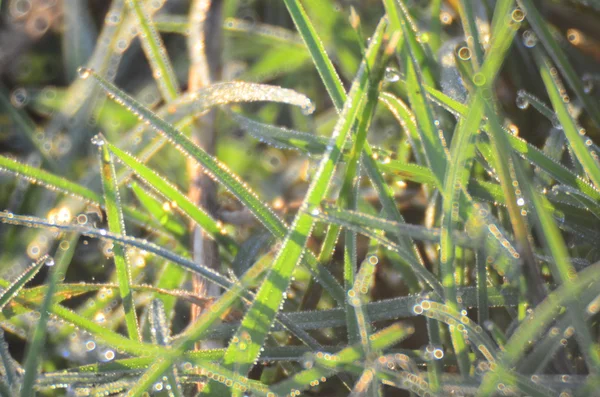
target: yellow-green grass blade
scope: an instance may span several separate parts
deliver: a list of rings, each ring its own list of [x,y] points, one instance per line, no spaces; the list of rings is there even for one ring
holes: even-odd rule
[[[135,15],[137,27],[140,32],[139,37],[141,44],[153,72],[153,76],[157,81],[159,89],[164,99],[168,102],[178,96],[179,86],[168,56],[159,34],[156,29],[147,8],[148,4],[139,0],[127,0],[127,4],[133,15]]]
[[[362,65],[353,83],[351,92],[332,134],[332,139],[335,143],[328,147],[297,215],[268,274],[266,279],[259,289],[256,298],[245,317],[240,328],[230,343],[224,358],[224,365],[231,367],[238,373],[246,373],[259,355],[265,338],[280,307],[294,270],[306,248],[305,246],[314,224],[314,218],[307,212],[314,209],[326,195],[335,168],[354,122],[362,110],[361,104],[369,80],[368,70],[372,70],[381,60],[382,37],[374,36]]]
[[[171,206],[164,203],[145,190],[136,182],[132,182],[130,185],[132,191],[142,207],[157,221],[166,228],[176,231],[176,235],[182,236],[186,234],[186,229],[182,223],[176,218],[170,210]]]
[[[311,55],[316,68],[337,110],[341,112],[346,100],[346,94],[344,88],[336,71],[326,52],[324,47],[299,0],[284,0],[285,4],[294,23],[297,29],[305,43]]]
[[[106,145],[109,151],[128,167],[149,187],[155,190],[168,200],[171,206],[180,211],[191,219],[209,235],[221,245],[229,255],[230,259],[234,257],[237,251],[237,244],[231,237],[226,234],[221,226],[209,215],[200,208],[192,203],[188,197],[171,184],[162,176],[155,171],[151,169],[126,152],[107,142]]]
[[[393,29],[402,32],[404,39],[404,45],[399,49],[399,56],[402,62],[407,78],[407,91],[409,100],[417,121],[418,129],[428,165],[433,172],[438,182],[438,186],[442,185],[448,162],[448,154],[444,139],[435,123],[435,119],[430,102],[425,93],[423,86],[426,81],[430,86],[434,80],[425,80],[427,74],[421,69],[422,48],[417,41],[414,27],[405,4],[399,0],[384,0],[384,4]]]
[[[177,148],[193,158],[203,166],[205,171],[219,182],[237,198],[274,236],[280,239],[285,237],[288,230],[287,226],[266,203],[257,196],[241,178],[234,173],[225,165],[196,145],[182,133],[167,122],[159,118],[153,112],[89,69],[80,69],[80,75],[84,78],[91,77],[120,104],[148,122],[156,130],[172,141]],[[306,263],[314,276],[321,282],[325,284],[336,300],[343,301],[343,292],[338,282],[325,268],[318,265],[312,253],[308,252],[306,256]]]
[[[315,381],[322,382],[342,370],[344,365],[363,359],[366,355],[360,345],[346,347],[333,355],[328,353],[317,353],[311,361],[308,368],[295,374],[291,377],[272,386],[272,391],[278,395],[288,395],[293,391],[303,391],[310,387]],[[395,324],[374,334],[370,341],[371,348],[375,350],[384,350],[411,335],[415,331],[412,327],[399,324]]]
[[[589,151],[592,143],[591,139],[585,137],[585,130],[577,125],[568,108],[568,98],[561,88],[562,85],[555,69],[539,48],[534,48],[534,57],[538,65],[539,70],[557,117],[571,147],[586,173],[597,189],[600,189],[600,168],[596,152]]]
[[[122,206],[116,178],[116,174],[112,157],[104,141],[104,137],[96,137],[98,140],[101,164],[101,174],[104,193],[104,199],[109,230],[115,234],[125,236],[125,226],[122,213]],[[131,287],[131,266],[129,262],[125,248],[120,245],[115,245],[113,248],[115,268],[116,267],[120,295],[123,303],[128,334],[131,339],[140,341],[141,337]]]
[[[483,117],[485,96],[489,96],[496,76],[509,49],[519,24],[514,22],[506,15],[497,18],[503,18],[505,22],[501,24],[492,44],[491,50],[487,55],[480,72],[473,76],[473,82],[476,87],[469,105],[469,110],[466,117],[460,120],[454,133],[452,141],[451,154],[452,161],[448,166],[444,181],[443,190],[444,194],[442,224],[440,240],[440,274],[444,288],[446,304],[457,311],[456,282],[455,276],[456,268],[455,245],[453,239],[453,234],[459,223],[460,200],[461,194],[466,189],[475,151],[475,136]],[[464,341],[460,333],[455,331],[451,332],[462,375],[468,374],[470,365]]]
[[[7,157],[0,155],[0,170],[11,173],[32,183],[37,184],[51,190],[59,191],[73,197],[77,197],[85,202],[95,206],[103,207],[103,198],[98,194],[81,185],[44,170],[19,162]],[[149,216],[130,206],[124,206],[123,210],[128,219],[133,220],[140,225],[155,228],[160,228],[160,223],[156,222]],[[177,230],[169,230],[174,233]]]

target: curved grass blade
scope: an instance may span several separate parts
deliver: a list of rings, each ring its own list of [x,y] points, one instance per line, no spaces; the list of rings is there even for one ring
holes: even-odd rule
[[[125,227],[122,213],[122,209],[114,165],[111,154],[105,142],[103,137],[95,137],[96,141],[98,142],[101,162],[101,173],[108,226],[110,231],[117,235],[125,236]],[[130,286],[131,282],[131,267],[124,247],[116,244],[113,248],[115,268],[116,267],[120,295],[122,300],[125,313],[125,318],[128,332],[130,339],[141,341],[141,336],[138,323],[132,291]]]
[[[7,223],[29,227],[49,229],[53,231],[60,231],[75,232],[87,236],[112,241],[120,245],[134,247],[152,253],[191,271],[195,272],[204,277],[208,280],[224,288],[231,288],[232,282],[226,277],[212,269],[195,263],[189,259],[181,256],[158,245],[151,242],[128,236],[118,235],[108,232],[103,229],[97,229],[75,225],[54,223],[44,219],[28,216],[21,216],[0,212],[0,221]]]
[[[424,154],[415,116],[410,110],[407,105],[395,96],[387,92],[382,92],[379,97],[379,99],[388,109],[394,116],[401,126],[405,129],[407,138],[408,138],[418,164],[422,166],[426,165],[427,161]]]
[[[155,190],[168,200],[172,206],[179,210],[191,219],[214,239],[221,244],[233,259],[237,251],[237,245],[233,239],[224,233],[223,228],[211,217],[200,208],[192,203],[188,197],[167,181],[167,179],[146,166],[134,157],[116,147],[110,143],[106,142],[108,150],[135,173],[146,185]]]
[[[284,128],[261,123],[250,119],[231,111],[232,117],[241,127],[245,131],[260,141],[268,144],[277,148],[302,151],[310,155],[316,155],[324,153],[329,142],[327,138],[312,134],[292,130]]]
[[[80,74],[83,79],[92,76],[101,87],[115,98],[120,104],[150,123],[153,128],[173,141],[176,147],[192,157],[202,165],[207,173],[218,181],[249,209],[254,216],[277,238],[282,239],[286,236],[288,230],[286,225],[263,200],[258,197],[243,181],[226,166],[197,146],[170,124],[159,118],[151,111],[99,76],[89,69],[81,69]],[[306,263],[314,277],[327,287],[336,300],[343,302],[343,290],[335,278],[323,267],[318,265],[312,253],[308,252],[306,256]]]
[[[175,100],[165,105],[158,110],[155,115],[171,124],[177,129],[181,129],[190,125],[195,119],[200,117],[215,106],[236,103],[263,101],[270,101],[284,103],[301,107],[306,112],[310,112],[315,108],[309,98],[295,91],[276,86],[244,82],[224,82],[212,84],[193,93],[187,93],[182,95]],[[136,157],[146,163],[169,139],[162,133],[144,146],[142,151]],[[126,135],[124,142],[135,141],[154,127],[144,122],[139,124]],[[129,173],[125,172],[118,177],[121,183],[128,178]]]

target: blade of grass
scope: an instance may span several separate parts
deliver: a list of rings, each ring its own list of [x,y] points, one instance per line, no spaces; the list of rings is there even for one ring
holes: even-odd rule
[[[108,150],[135,173],[146,185],[155,190],[168,200],[172,206],[179,210],[191,219],[214,239],[221,244],[230,255],[230,259],[234,257],[237,251],[237,245],[231,237],[225,234],[223,229],[216,221],[200,208],[192,203],[188,197],[167,181],[167,179],[146,166],[134,157],[116,147],[110,143],[106,142]]]
[[[37,274],[42,267],[47,261],[52,260],[47,256],[43,256],[29,267],[9,286],[4,290],[0,296],[0,310],[4,308],[19,292],[24,286],[28,282]],[[11,214],[7,214],[8,218],[11,219]]]
[[[144,51],[153,72],[153,76],[157,81],[159,89],[163,97],[167,102],[178,96],[178,83],[168,56],[159,34],[156,29],[149,13],[146,8],[147,4],[138,0],[127,0],[128,7],[135,16],[138,28],[140,32],[139,37]]]
[[[103,207],[103,201],[101,196],[78,183],[72,182],[59,176],[38,168],[16,161],[4,156],[0,155],[0,171],[9,172],[32,183],[35,183],[48,189],[62,192],[72,197],[76,197],[94,206]],[[161,224],[156,222],[149,216],[129,206],[124,206],[123,210],[128,219],[134,220],[135,222],[144,227],[156,228],[156,230],[160,230]]]
[[[43,355],[42,350],[46,339],[47,325],[49,318],[49,309],[51,305],[57,285],[63,280],[74,253],[79,234],[71,234],[66,236],[59,244],[55,256],[55,261],[48,277],[46,294],[39,310],[40,316],[35,327],[29,343],[25,352],[24,373],[21,389],[21,397],[27,397],[35,394],[33,389],[38,372],[38,367],[40,363],[40,359]]]
[[[483,117],[484,105],[484,95],[491,91],[492,85],[508,51],[518,27],[518,22],[513,24],[507,21],[500,25],[489,52],[479,72],[473,76],[473,82],[476,87],[471,99],[467,116],[458,123],[452,140],[451,155],[452,161],[448,166],[443,185],[444,196],[442,224],[440,240],[440,264],[442,283],[444,287],[446,305],[458,311],[455,278],[456,265],[455,260],[455,247],[453,239],[453,234],[459,223],[460,197],[462,191],[466,188],[475,152],[475,145],[474,138]],[[451,333],[461,372],[465,377],[469,372],[470,362],[466,353],[466,346],[460,333],[455,330]],[[506,15],[497,17],[506,20]]]
[[[228,190],[275,236],[280,239],[284,238],[288,231],[287,226],[273,211],[270,207],[251,190],[248,185],[244,182],[225,165],[194,144],[184,135],[170,124],[159,118],[151,111],[107,81],[88,69],[81,69],[79,75],[83,78],[93,77],[96,82],[120,104],[151,124],[154,129],[172,140],[176,147],[199,162],[207,173],[217,180]],[[313,275],[328,288],[337,301],[343,302],[343,290],[335,278],[323,267],[318,265],[312,253],[308,252],[306,256],[306,262]]]
[[[438,182],[437,185],[441,186],[447,168],[448,156],[447,149],[435,123],[432,108],[423,88],[423,84],[427,75],[421,68],[423,56],[423,50],[417,41],[412,21],[411,21],[406,5],[399,0],[384,0],[386,11],[390,19],[392,29],[402,32],[406,43],[397,50],[407,76],[407,89],[408,97],[416,118],[420,137],[428,164]],[[432,78],[426,80],[430,85],[436,80]]]
[[[581,102],[596,126],[600,128],[600,107],[597,101],[593,100],[592,97],[586,94],[580,78],[569,61],[567,56],[564,51],[553,38],[547,23],[542,17],[539,11],[532,0],[518,0],[519,4],[527,14],[526,17],[540,40],[550,55]]]
[[[492,395],[496,390],[497,383],[501,381],[504,374],[516,365],[527,351],[530,341],[534,340],[553,322],[564,306],[569,306],[577,301],[581,296],[580,292],[584,290],[598,290],[600,280],[600,265],[596,264],[584,270],[571,283],[565,283],[548,295],[544,301],[534,310],[512,335],[505,346],[504,352],[497,364],[497,369],[486,374],[477,394],[483,396]]]
[[[337,111],[341,112],[344,104],[347,99],[343,86],[312,24],[298,0],[285,0],[286,6],[301,36],[304,41],[316,67]],[[364,146],[365,156],[363,156],[363,164],[368,175],[378,192],[382,205],[388,216],[397,221],[403,221],[402,216],[398,210],[381,174],[374,163],[372,158],[373,154],[369,144],[365,142]],[[319,259],[326,260],[330,259],[337,240],[336,230],[329,229],[325,238],[324,243]],[[417,267],[417,272],[421,271],[422,261],[412,242],[401,237],[399,243],[405,247],[407,251],[414,250],[412,257]],[[435,282],[431,288],[436,289]]]
[[[557,74],[552,65],[539,48],[534,48],[533,53],[541,75],[555,112],[570,145],[579,161],[582,165],[586,173],[594,184],[598,190],[600,187],[600,169],[596,153],[595,158],[589,150],[592,142],[589,138],[584,142],[583,129],[578,127],[567,107],[568,96],[561,92],[560,86],[562,85]]]
[[[259,289],[256,298],[245,317],[236,335],[232,340],[224,357],[224,365],[234,368],[236,373],[246,373],[258,356],[268,331],[280,306],[290,282],[290,278],[305,249],[305,246],[314,224],[314,219],[306,212],[317,206],[326,194],[337,163],[354,122],[363,109],[361,105],[368,80],[367,69],[372,70],[381,60],[381,38],[374,36],[370,44],[366,57],[352,85],[351,92],[332,134],[335,144],[329,146],[311,183],[300,210],[264,282]]]
[[[125,227],[123,219],[121,202],[116,178],[116,174],[111,154],[106,145],[103,137],[95,137],[97,144],[99,145],[101,174],[104,193],[104,198],[109,229],[112,233],[125,236]],[[119,290],[125,313],[125,318],[129,337],[133,340],[141,341],[141,337],[131,287],[131,268],[126,251],[122,245],[113,245],[114,261],[117,273],[119,285]]]

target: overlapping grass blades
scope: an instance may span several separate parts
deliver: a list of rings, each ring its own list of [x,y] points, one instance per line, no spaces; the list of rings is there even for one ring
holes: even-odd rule
[[[349,136],[352,127],[362,108],[361,104],[368,80],[368,70],[373,70],[380,61],[383,29],[383,24],[379,29],[379,33],[373,37],[365,59],[354,81],[347,101],[332,134],[333,143],[328,146],[323,158],[297,215],[269,272],[265,281],[259,289],[255,300],[245,317],[240,328],[231,341],[223,363],[233,368],[236,372],[245,374],[258,356],[267,334],[289,286],[291,276],[305,249],[305,245],[315,222],[308,212],[313,210],[327,194],[328,188],[344,145]]]
[[[0,193],[5,212],[0,212],[3,267],[9,274],[0,279],[0,326],[28,343],[21,367],[6,347],[15,338],[0,336],[0,395],[59,395],[68,383],[72,393],[86,395],[285,395],[316,394],[385,396],[393,387],[417,395],[591,395],[597,387],[600,357],[594,321],[600,307],[597,295],[600,228],[597,91],[579,76],[595,68],[593,35],[584,25],[578,34],[585,42],[560,43],[561,28],[578,24],[563,10],[588,11],[595,6],[525,0],[408,2],[404,0],[356,3],[352,9],[331,0],[286,0],[269,3],[266,11],[248,2],[195,0],[187,16],[172,14],[171,0],[114,0],[109,7],[95,48],[79,45],[96,32],[84,22],[87,3],[66,13],[82,17],[64,30],[64,68],[68,81],[80,55],[91,57],[75,82],[57,90],[23,87],[0,98],[25,146],[0,157],[0,169],[13,176]],[[204,212],[183,193],[192,181],[185,171],[186,156],[217,182],[215,211]],[[225,81],[210,84],[205,27],[219,27],[224,22],[223,76],[263,82]],[[215,269],[193,260],[188,220],[217,242],[220,254]],[[191,124],[223,104],[228,108],[213,112],[217,143],[214,157],[194,144],[189,134]],[[221,288],[220,295],[208,298],[189,292],[189,273]],[[136,36],[148,61],[146,72],[130,61]],[[58,159],[52,145],[67,137],[71,147]],[[101,168],[90,167],[89,152],[100,152]],[[205,349],[205,340],[229,343],[223,348]],[[98,135],[91,146],[87,139],[100,128],[106,137]],[[100,88],[119,104],[105,103]],[[190,305],[201,311],[189,322]],[[179,92],[199,84],[204,87],[196,92]],[[224,5],[222,17],[209,8]],[[537,110],[523,114],[527,101]],[[449,70],[457,81],[444,81]],[[188,39],[188,53],[179,45]]]

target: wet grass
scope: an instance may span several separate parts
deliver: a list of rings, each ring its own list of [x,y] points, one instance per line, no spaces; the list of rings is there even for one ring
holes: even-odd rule
[[[595,1],[463,0],[335,2],[331,0],[158,0],[85,1],[46,8],[31,0],[0,1],[2,16],[32,44],[18,51],[15,66],[34,59],[58,65],[59,74],[17,67],[4,69],[0,100],[6,148],[1,154],[0,271],[0,395],[5,396],[171,396],[222,395],[293,396],[297,395],[410,396],[474,395],[593,396],[600,384],[600,352],[598,326],[600,279],[600,168],[597,143],[600,129],[596,83],[600,46],[591,25],[600,21],[600,8]],[[49,18],[54,11],[64,15],[63,22]]]

